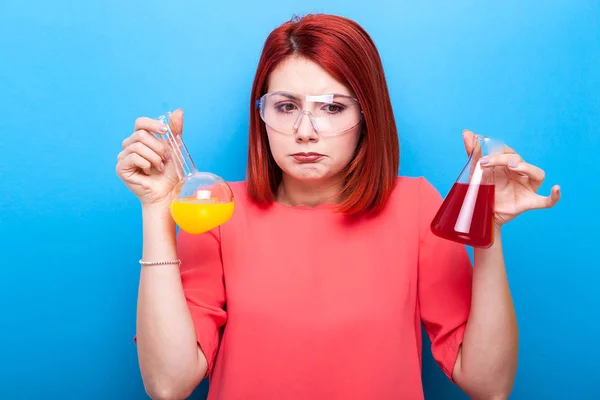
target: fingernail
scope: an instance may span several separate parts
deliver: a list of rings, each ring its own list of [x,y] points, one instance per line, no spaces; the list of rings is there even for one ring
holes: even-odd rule
[[[165,133],[168,131],[167,127],[163,125],[163,127],[162,125],[159,129],[160,132]]]
[[[510,161],[508,164],[509,167],[512,168],[516,168],[518,165],[518,163],[514,161]]]
[[[168,151],[166,152],[165,152],[164,156],[165,160],[169,160],[170,159],[170,155]]]
[[[162,162],[161,161],[160,167],[160,171],[163,172],[165,167],[164,163]]]
[[[484,165],[489,163],[489,159],[485,158],[481,158],[480,160],[480,164]]]

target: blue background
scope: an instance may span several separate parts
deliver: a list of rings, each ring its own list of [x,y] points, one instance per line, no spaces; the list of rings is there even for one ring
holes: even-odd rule
[[[276,1],[203,2],[181,1],[127,1],[79,2],[63,0],[29,2],[3,1],[0,16],[0,149],[0,266],[0,399],[60,398],[117,399],[145,398],[133,342],[141,235],[139,204],[113,171],[122,141],[131,133],[135,117],[156,115],[182,106],[186,110],[186,141],[199,169],[212,171],[231,181],[245,177],[249,92],[264,39],[272,29],[296,13],[329,12],[353,18],[371,34],[381,52],[399,128],[401,143],[401,173],[412,176],[424,175],[445,195],[466,161],[460,132],[466,128],[503,139],[527,160],[547,170],[547,180],[539,192],[548,195],[552,184],[561,184],[563,199],[554,209],[525,213],[503,229],[507,266],[520,325],[520,364],[512,399],[600,399],[597,334],[600,324],[597,247],[600,125],[600,2],[593,0],[472,2],[468,1]],[[467,398],[446,380],[425,349],[424,378],[426,398],[451,400]],[[202,399],[205,383],[193,395]]]

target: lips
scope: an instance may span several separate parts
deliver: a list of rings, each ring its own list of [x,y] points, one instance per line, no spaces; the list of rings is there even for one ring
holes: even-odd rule
[[[324,155],[319,153],[311,152],[305,153],[307,152],[302,152],[298,153],[292,154],[292,157],[299,162],[309,163],[311,162],[315,162],[324,157]]]

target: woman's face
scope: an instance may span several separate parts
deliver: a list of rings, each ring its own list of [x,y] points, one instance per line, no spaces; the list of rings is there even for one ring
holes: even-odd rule
[[[338,135],[330,136],[316,131],[308,115],[299,114],[304,109],[311,112],[318,126],[325,128],[338,126],[341,120],[352,121],[360,116],[360,107],[355,102],[354,109],[345,106],[343,101],[335,101],[331,104],[307,101],[306,96],[318,96],[332,94],[353,96],[352,92],[317,64],[305,58],[297,57],[290,57],[277,66],[268,77],[268,93],[281,92],[298,96],[292,99],[277,95],[270,106],[271,111],[276,109],[279,116],[289,121],[297,120],[292,115],[301,115],[297,129],[293,130],[294,123],[285,124],[289,127],[284,134],[275,130],[266,123],[266,128],[271,152],[277,164],[282,170],[284,179],[291,179],[303,182],[317,183],[334,182],[341,177],[342,172],[352,159],[360,137],[361,124],[349,124],[352,128]],[[328,97],[310,97],[311,100],[321,100]],[[348,100],[344,103],[348,105]]]

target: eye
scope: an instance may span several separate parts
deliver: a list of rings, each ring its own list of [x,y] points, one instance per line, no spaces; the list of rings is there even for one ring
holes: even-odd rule
[[[296,107],[293,103],[283,103],[279,104],[275,107],[277,111],[285,113],[288,113],[293,111],[297,108]]]
[[[329,104],[325,106],[325,110],[327,113],[334,114],[342,112],[344,109],[344,107],[339,105],[331,104]]]

